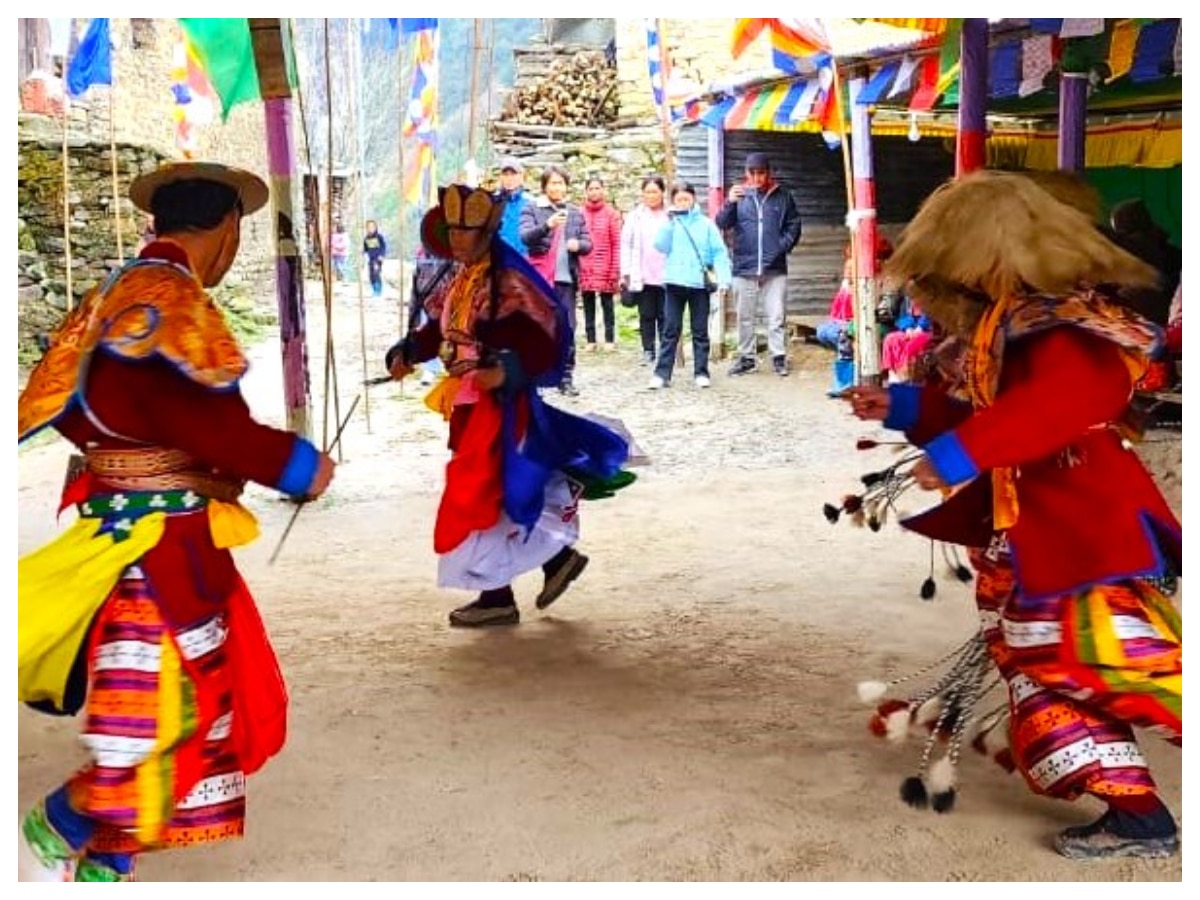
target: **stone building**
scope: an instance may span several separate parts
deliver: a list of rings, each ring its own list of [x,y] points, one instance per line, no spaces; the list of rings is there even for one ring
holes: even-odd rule
[[[18,70],[21,107],[18,112],[18,246],[19,352],[58,320],[67,307],[67,236],[74,303],[120,261],[135,253],[146,221],[126,198],[130,180],[164,160],[183,158],[176,139],[172,85],[173,54],[182,34],[176,19],[110,19],[114,86],[94,86],[81,98],[63,102],[62,59],[51,54],[49,20],[18,20]],[[235,164],[267,176],[263,106],[259,103],[238,104],[223,124],[219,120],[198,130],[196,158]],[[240,256],[225,285],[228,294],[270,295],[275,255],[268,211],[264,210],[244,220]],[[64,178],[63,155],[64,143],[68,162]]]

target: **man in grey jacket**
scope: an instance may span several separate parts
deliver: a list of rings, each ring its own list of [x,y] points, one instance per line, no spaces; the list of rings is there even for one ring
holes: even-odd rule
[[[737,314],[738,355],[729,370],[729,375],[744,375],[758,368],[755,326],[758,302],[761,297],[767,322],[767,339],[775,373],[780,376],[788,375],[786,347],[787,256],[801,236],[801,218],[790,192],[773,180],[769,158],[759,151],[747,155],[745,181],[731,186],[725,204],[716,217],[716,224],[722,231],[733,232],[733,289]]]

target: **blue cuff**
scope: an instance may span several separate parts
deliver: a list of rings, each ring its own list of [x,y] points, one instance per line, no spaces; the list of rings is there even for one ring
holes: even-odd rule
[[[907,383],[889,385],[890,400],[888,414],[883,423],[884,427],[894,430],[906,431],[913,427],[917,424],[920,402],[921,387]]]
[[[314,445],[305,439],[297,436],[293,451],[276,486],[280,491],[290,496],[300,496],[306,493],[312,483],[318,468],[318,452]]]
[[[938,474],[947,485],[954,486],[970,480],[979,474],[979,469],[965,450],[954,431],[950,431],[936,437],[923,448]]]

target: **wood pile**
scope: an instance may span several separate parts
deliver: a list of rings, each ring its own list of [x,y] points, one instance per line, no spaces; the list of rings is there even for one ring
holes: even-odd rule
[[[558,128],[601,128],[614,122],[618,114],[618,100],[616,68],[608,63],[604,50],[591,48],[547,48],[537,54],[527,53],[525,60],[518,55],[518,77],[516,86],[506,100],[499,122],[521,125],[551,126]]]

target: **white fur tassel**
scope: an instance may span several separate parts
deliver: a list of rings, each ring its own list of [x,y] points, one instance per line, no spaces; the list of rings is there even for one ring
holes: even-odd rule
[[[871,704],[876,702],[882,698],[886,693],[889,686],[886,682],[874,681],[864,681],[857,684],[857,691],[860,701],[866,704]]]
[[[926,781],[931,794],[940,794],[952,790],[955,785],[955,768],[948,756],[942,756],[930,766]]]
[[[941,702],[939,697],[934,696],[921,705],[916,711],[913,717],[914,724],[921,726],[934,724],[939,717],[941,710]]]
[[[896,710],[886,716],[885,720],[885,736],[890,742],[897,743],[903,742],[908,737],[911,712],[906,706]]]

